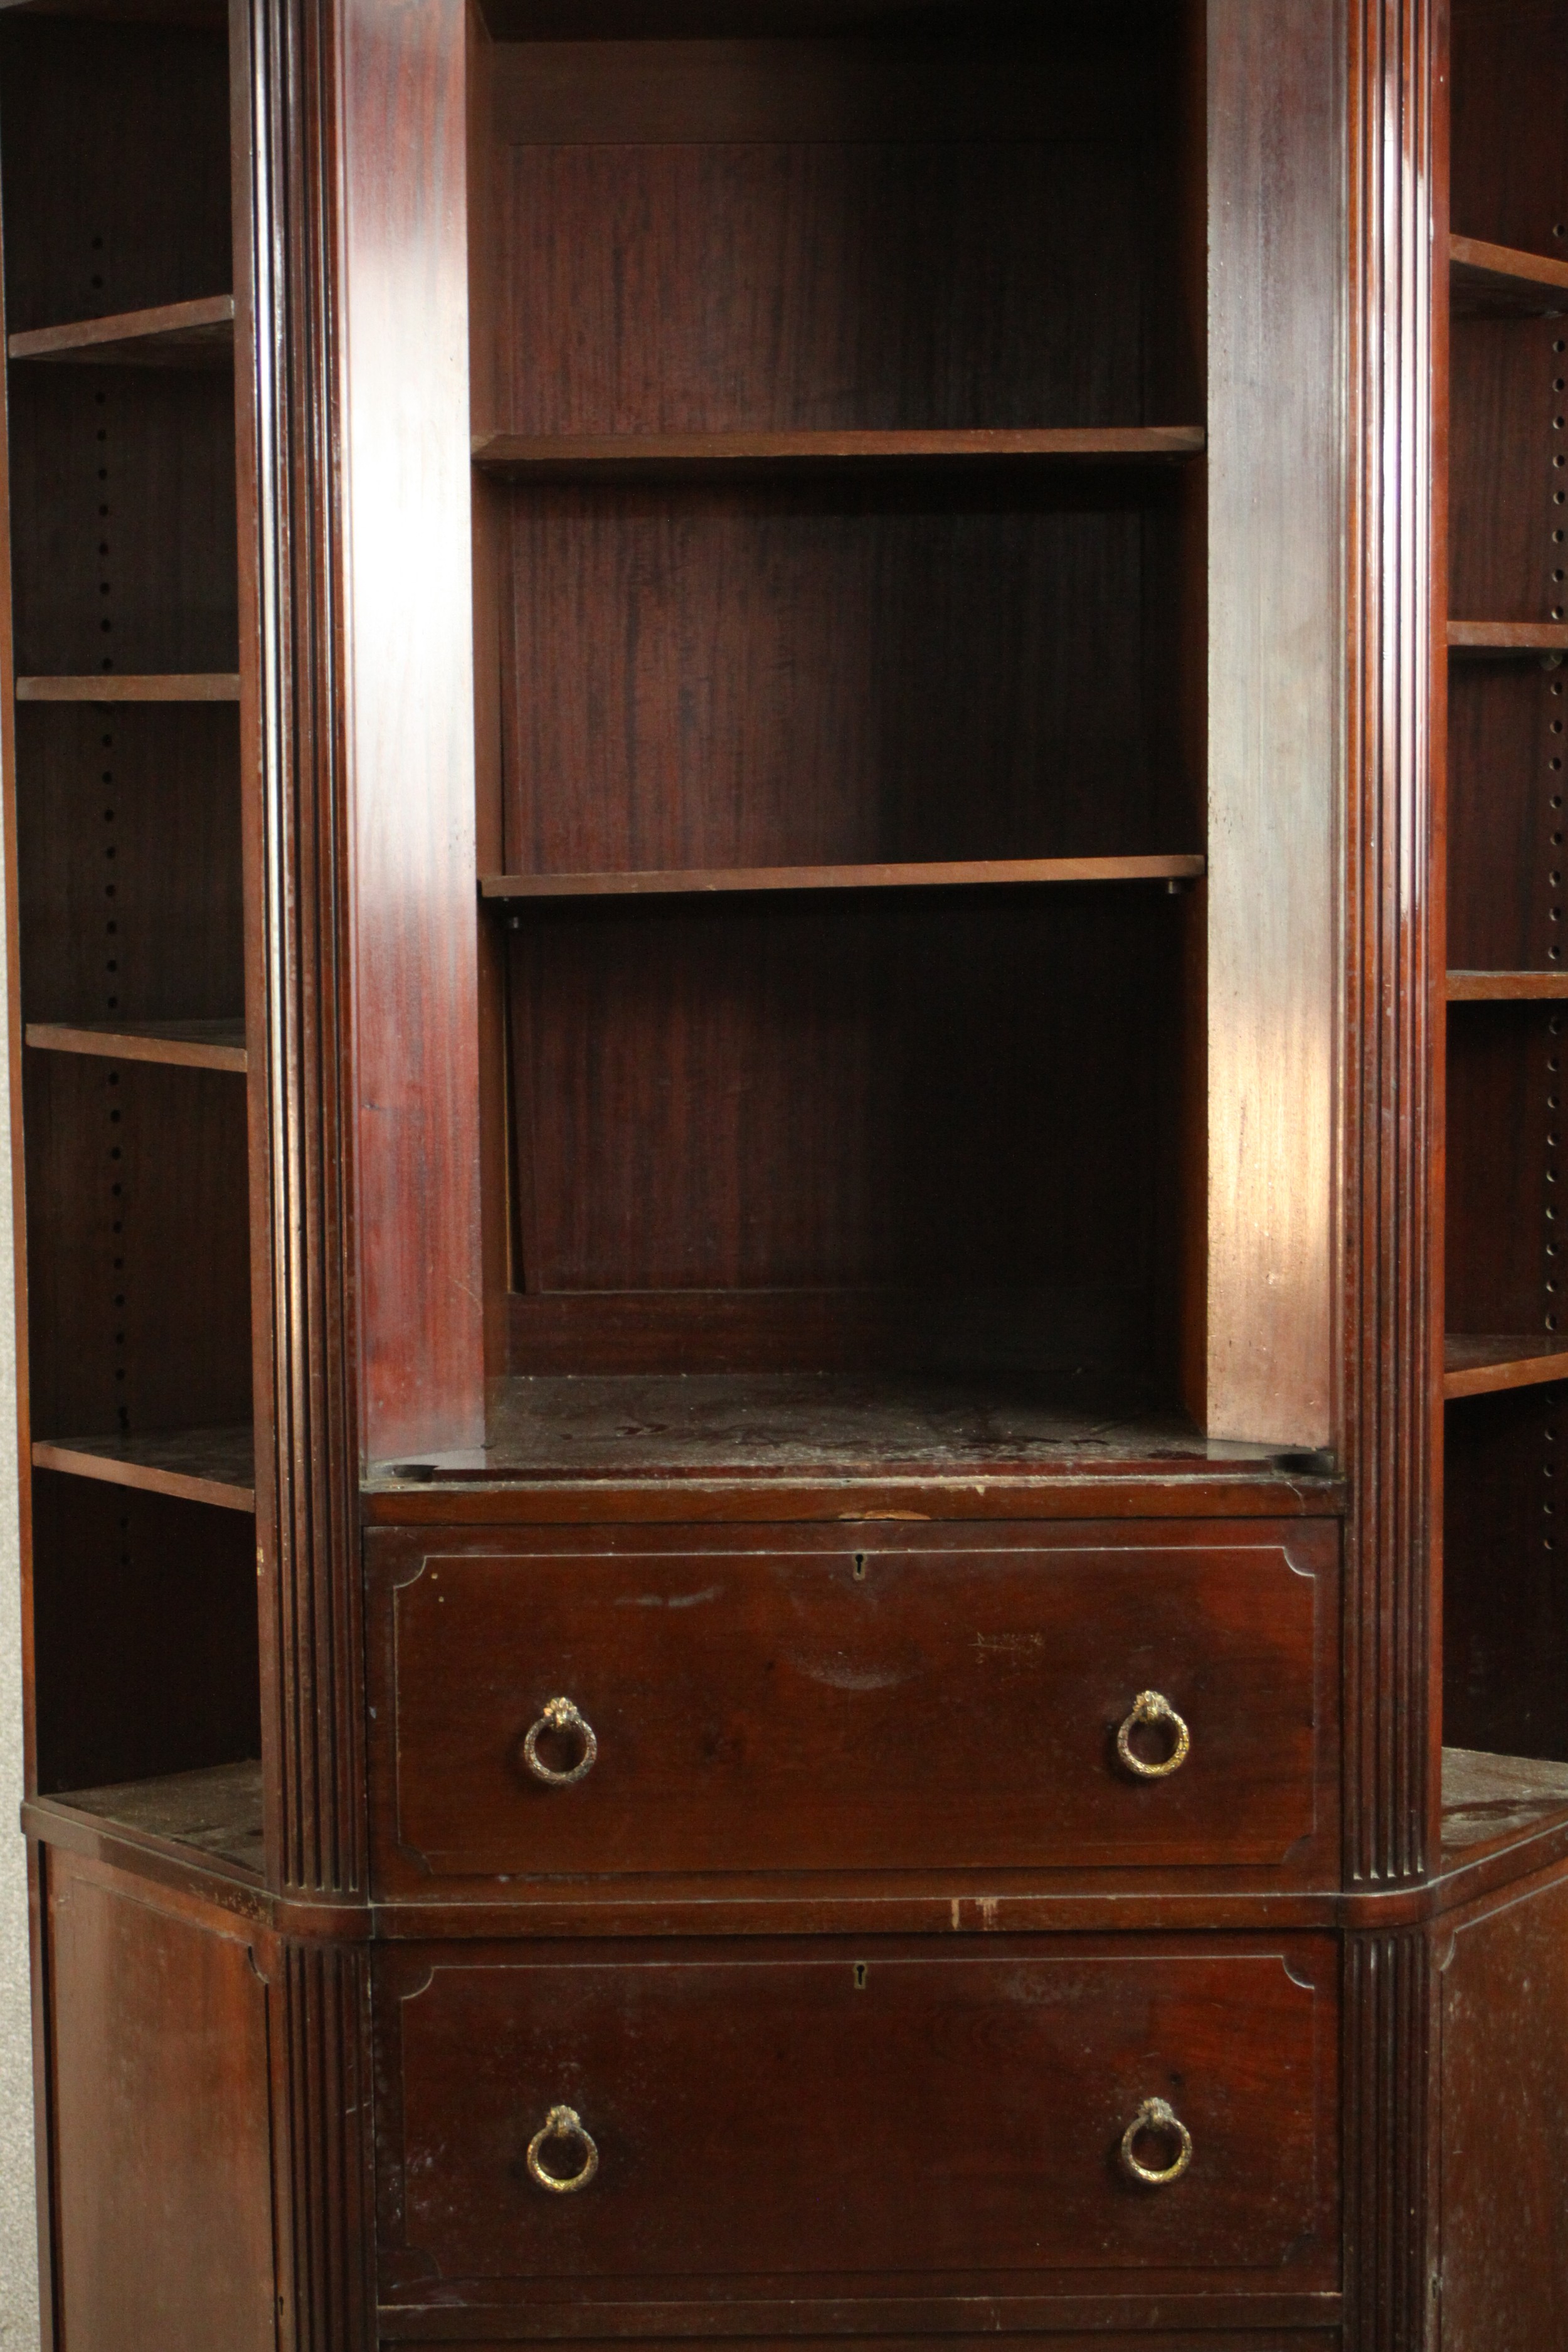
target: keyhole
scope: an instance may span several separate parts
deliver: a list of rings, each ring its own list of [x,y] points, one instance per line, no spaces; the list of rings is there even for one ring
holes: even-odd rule
[[[868,1555],[858,1551],[853,1557],[853,1573],[856,1580],[865,1580],[867,1573]]]
[[[868,1965],[864,1963],[855,1963],[853,1970],[854,1988],[858,1992],[867,1990],[868,1971]]]

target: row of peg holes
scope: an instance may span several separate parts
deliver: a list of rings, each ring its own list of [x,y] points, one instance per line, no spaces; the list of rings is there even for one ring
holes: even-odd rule
[[[130,1428],[130,1409],[124,1393],[127,1384],[123,1237],[123,1147],[119,1072],[110,1068],[104,1079],[111,1244],[110,1294],[117,1426],[123,1432]],[[115,772],[110,759],[106,756],[99,777],[106,797],[102,810],[104,882],[104,1010],[111,1015],[120,1010],[120,933],[118,887],[115,877],[117,811],[114,803]],[[96,513],[94,519],[100,605],[100,634],[107,637],[113,633],[108,526],[110,520],[108,396],[101,388],[95,393]],[[90,290],[100,293],[105,283],[100,264],[89,271]],[[104,732],[98,749],[107,756],[115,751],[113,733]],[[121,1517],[119,1526],[122,1547],[129,1541],[130,1520]],[[105,240],[99,235],[90,240],[91,254],[101,257]],[[113,656],[105,651],[100,662],[104,672],[114,668]],[[129,1550],[121,1548],[121,1565],[131,1565]]]

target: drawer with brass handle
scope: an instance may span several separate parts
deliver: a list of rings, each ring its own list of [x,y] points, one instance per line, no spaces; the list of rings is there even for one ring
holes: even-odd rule
[[[429,1944],[384,1949],[377,1960],[376,2011],[384,2116],[383,2239],[387,2294],[446,2305],[507,2295],[651,2304],[1047,2292],[1052,2273],[1146,2273],[1175,2302],[1205,2278],[1304,2296],[1337,2281],[1337,1952],[1331,1937],[956,1939],[946,1948],[903,1940],[608,1947]]]
[[[1202,1528],[1067,1527],[1008,1530],[785,1530],[604,1548],[435,1531],[372,1537],[372,1764],[378,1885],[389,1897],[532,1875],[980,1870],[1254,1871],[1290,1884],[1331,1884],[1337,1857],[1337,1532],[1321,1522]]]

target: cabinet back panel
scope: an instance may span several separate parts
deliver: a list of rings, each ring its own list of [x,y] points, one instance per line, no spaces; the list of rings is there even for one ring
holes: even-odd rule
[[[16,668],[22,674],[233,672],[238,666],[234,392],[226,373],[17,364],[11,369],[13,550]]]
[[[40,1792],[99,1787],[256,1757],[260,1751],[258,1634],[254,1524],[247,1516],[44,1472],[34,1474],[33,1599]]]
[[[1150,893],[1025,895],[993,893],[872,899],[531,912],[511,940],[511,1008],[522,1255],[529,1291],[594,1293],[879,1287],[999,1294],[1026,1331],[1046,1290],[1067,1301],[1120,1299],[1122,1323],[1146,1329],[1162,1200],[1156,1180],[1177,982],[1179,919]]]
[[[235,1017],[243,1007],[243,923],[237,719],[232,707],[24,705],[17,711],[19,887],[23,1008],[26,1019],[66,1022],[142,1021]]]
[[[1102,480],[1099,488],[999,504],[939,488],[900,495],[752,488],[518,492],[510,511],[510,594],[503,662],[505,856],[512,871],[567,871],[1186,851],[1201,846],[1163,654],[1150,677],[1143,661],[1145,583],[1166,580],[1180,509],[1146,509]]]
[[[1455,234],[1561,258],[1568,257],[1568,144],[1563,134],[1568,113],[1568,6],[1563,0],[1454,0],[1452,21],[1452,222]]]
[[[1456,318],[1451,335],[1451,421],[1450,614],[1457,619],[1543,622],[1562,618],[1568,604],[1568,323],[1563,319]]]
[[[586,42],[506,47],[497,54],[494,183],[498,415],[479,421],[520,433],[1129,425],[1190,421],[1196,383],[1149,383],[1155,358],[1184,346],[1166,320],[1184,294],[1169,247],[1182,208],[1175,152],[1155,108],[1178,75],[1173,10],[1163,10],[1140,43],[1069,34],[1057,42]]]
[[[245,1085],[238,1076],[27,1049],[26,1099],[32,1430],[38,1438],[132,1433],[247,1423],[252,1416]]]
[[[0,139],[5,223],[5,254],[7,324],[12,332],[221,293],[232,286],[227,53],[224,35],[181,27],[17,18],[7,19],[0,40]]]
[[[1563,671],[1546,672],[1531,661],[1453,663],[1448,687],[1448,965],[1458,970],[1552,970],[1568,952],[1568,898],[1564,894],[1568,739],[1568,693]]]
[[[1447,1407],[1444,1559],[1444,1743],[1515,1756],[1568,1759],[1568,1581],[1563,1573],[1568,1546],[1568,1389],[1561,1384],[1466,1400]]]
[[[1448,1013],[1447,1243],[1447,1328],[1454,1332],[1539,1334],[1552,1328],[1563,1297],[1562,1266],[1568,1264],[1568,1203],[1559,1204],[1563,1160],[1555,1143],[1561,1129],[1565,1042],[1563,1008],[1533,1004],[1453,1005]]]

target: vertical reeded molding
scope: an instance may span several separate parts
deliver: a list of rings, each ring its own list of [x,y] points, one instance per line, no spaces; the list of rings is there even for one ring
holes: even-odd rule
[[[235,0],[237,284],[242,514],[243,707],[247,758],[255,1325],[257,1328],[258,1567],[262,1584],[268,1868],[280,1887],[349,1896],[364,1888],[362,1609],[357,1537],[358,1455],[353,1290],[353,1118],[347,1115],[350,1022],[341,596],[342,561],[337,411],[338,148],[335,31],[330,0]]]
[[[1347,1559],[1345,1755],[1348,1880],[1358,1886],[1407,1881],[1424,1874],[1435,1798],[1429,1650],[1432,1622],[1433,1145],[1441,1142],[1433,1092],[1434,985],[1442,977],[1431,882],[1432,800],[1433,120],[1436,59],[1432,0],[1352,0],[1350,15],[1349,732],[1350,774],[1346,819],[1347,1114],[1346,1448],[1352,1497]]]
[[[1426,1932],[1415,1929],[1394,1934],[1352,1934],[1346,1939],[1343,2044],[1346,2343],[1359,2352],[1423,2352],[1435,2340],[1436,2284],[1433,2136],[1436,2114],[1430,2052],[1436,2045],[1436,1979]]]
[[[374,2352],[375,2333],[369,2022],[369,1969],[365,1948],[311,1944],[287,1948],[271,1985],[275,2112],[281,2126],[275,2139],[275,2190],[279,2226],[280,2343],[291,2352]]]

